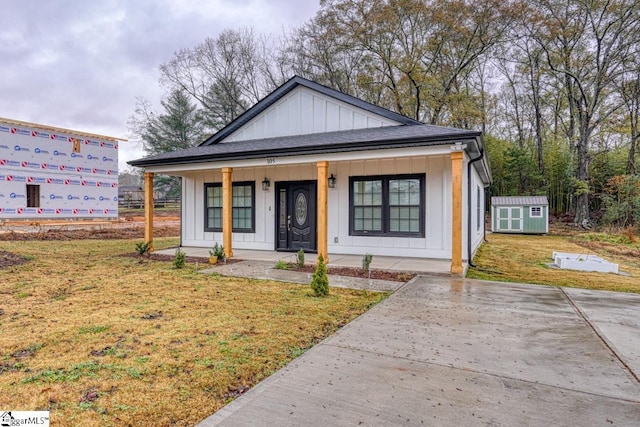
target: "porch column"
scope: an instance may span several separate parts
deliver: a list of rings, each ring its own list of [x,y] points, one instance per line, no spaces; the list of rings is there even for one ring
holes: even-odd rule
[[[452,235],[451,268],[450,270],[452,274],[462,274],[463,270],[462,261],[462,186],[463,164],[463,153],[462,148],[455,147],[456,151],[451,151],[452,183]]]
[[[222,203],[222,221],[223,241],[223,245],[226,257],[230,259],[233,255],[232,246],[232,173],[233,169],[225,166],[222,170],[222,193],[223,198]]]
[[[149,243],[149,252],[154,252],[153,241],[153,213],[154,207],[153,184],[154,173],[146,172],[144,174],[144,204],[145,214],[144,237],[145,243]]]
[[[318,189],[317,198],[317,251],[319,256],[321,255],[326,263],[328,263],[328,251],[327,247],[328,239],[327,240],[328,229],[328,161],[317,161],[317,185]]]

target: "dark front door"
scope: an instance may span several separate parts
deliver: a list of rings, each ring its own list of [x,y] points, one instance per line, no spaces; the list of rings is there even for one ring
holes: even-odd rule
[[[282,182],[276,183],[277,229],[277,250],[297,251],[301,248],[310,251],[316,251],[316,181],[302,181],[300,182]]]

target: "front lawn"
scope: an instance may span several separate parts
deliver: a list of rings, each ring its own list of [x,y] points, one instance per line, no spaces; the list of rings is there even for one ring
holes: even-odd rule
[[[622,235],[614,235],[602,233],[563,233],[545,236],[505,234],[487,234],[487,240],[478,251],[474,259],[477,268],[469,268],[467,278],[528,283],[601,290],[607,290],[640,293],[640,243]],[[565,270],[549,267],[554,262],[551,258],[553,251],[590,254],[595,254],[611,262],[619,264],[619,270],[625,274],[613,274]]]
[[[309,286],[211,276],[196,272],[205,265],[188,264],[185,269],[175,269],[172,263],[122,256],[134,252],[135,240],[0,242],[0,250],[27,258],[26,263],[0,269],[0,338],[0,408],[7,410],[51,410],[51,425],[118,426],[192,426],[384,298],[385,294],[334,288],[328,298],[312,298]],[[177,244],[177,239],[157,239],[156,248]]]

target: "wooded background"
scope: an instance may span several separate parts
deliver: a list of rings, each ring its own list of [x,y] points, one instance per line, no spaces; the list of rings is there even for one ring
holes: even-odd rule
[[[552,214],[568,218],[587,228],[596,223],[623,227],[640,224],[640,181],[638,160],[640,99],[640,0],[538,0],[522,1],[484,0],[323,0],[315,17],[277,38],[256,34],[250,29],[221,31],[219,35],[175,53],[170,61],[161,65],[161,85],[168,90],[160,112],[153,112],[148,102],[140,99],[129,126],[149,154],[195,146],[293,76],[298,75],[426,123],[483,131],[494,180],[489,195],[548,195]],[[164,178],[157,183],[175,193],[172,179]]]

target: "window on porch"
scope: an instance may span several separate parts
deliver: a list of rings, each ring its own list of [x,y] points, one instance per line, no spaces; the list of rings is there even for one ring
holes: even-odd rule
[[[425,202],[424,189],[425,175],[392,175],[388,176],[362,177],[350,177],[350,235],[369,235],[415,237],[424,237],[425,221],[424,222]]]
[[[236,232],[244,232],[251,233],[255,232],[255,182],[234,182],[232,185],[232,229]],[[222,231],[222,183],[207,183],[205,186],[205,231]]]

